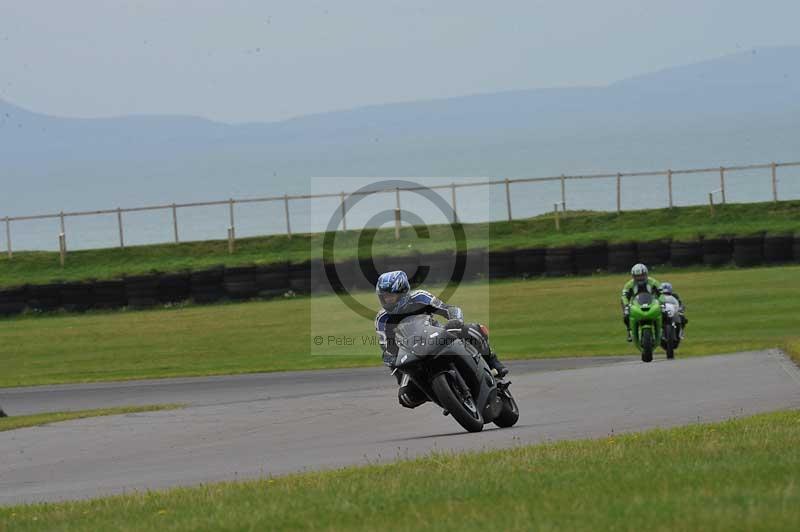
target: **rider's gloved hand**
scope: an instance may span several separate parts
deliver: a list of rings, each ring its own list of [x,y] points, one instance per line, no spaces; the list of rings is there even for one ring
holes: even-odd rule
[[[388,351],[384,351],[383,354],[383,363],[388,367],[393,368],[396,360],[396,355],[393,354]]]
[[[463,319],[458,318],[460,319],[449,319],[445,326],[445,329],[449,330],[453,329],[457,329],[461,330],[463,328],[464,324],[464,323]]]

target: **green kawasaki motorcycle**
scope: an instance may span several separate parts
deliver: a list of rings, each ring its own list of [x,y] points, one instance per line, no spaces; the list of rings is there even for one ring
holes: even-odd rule
[[[646,292],[635,295],[630,305],[630,325],[635,345],[640,350],[642,362],[652,362],[654,349],[661,344],[662,328],[662,309],[660,301],[651,294]]]

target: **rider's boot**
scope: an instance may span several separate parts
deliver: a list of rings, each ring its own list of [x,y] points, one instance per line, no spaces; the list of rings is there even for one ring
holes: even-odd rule
[[[502,378],[507,375],[509,371],[507,367],[503,364],[499,360],[495,352],[490,352],[490,355],[486,359],[487,364],[493,369],[497,372],[497,377]]]
[[[424,393],[412,382],[410,380],[409,376],[398,371],[397,374],[401,374],[397,381],[400,386],[398,389],[398,402],[404,407],[412,409],[427,402],[427,398]]]
[[[627,342],[632,342],[633,339],[632,334],[630,329],[627,329]]]

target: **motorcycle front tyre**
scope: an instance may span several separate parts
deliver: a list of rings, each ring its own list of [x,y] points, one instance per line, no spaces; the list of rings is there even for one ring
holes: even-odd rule
[[[440,403],[453,417],[463,428],[470,432],[479,432],[483,429],[484,423],[483,417],[479,411],[472,412],[468,409],[464,405],[454,390],[447,373],[441,373],[434,378],[432,382],[432,387],[434,392]]]

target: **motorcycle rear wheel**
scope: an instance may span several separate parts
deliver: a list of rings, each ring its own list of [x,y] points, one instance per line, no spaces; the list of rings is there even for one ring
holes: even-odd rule
[[[642,361],[648,363],[653,360],[653,342],[652,331],[649,329],[644,329],[641,334],[641,347],[642,351],[641,355]]]
[[[484,423],[483,417],[475,405],[473,399],[462,400],[455,384],[452,383],[448,373],[441,373],[432,380],[432,387],[435,394],[440,403],[453,417],[463,428],[470,432],[479,432],[483,429]]]

